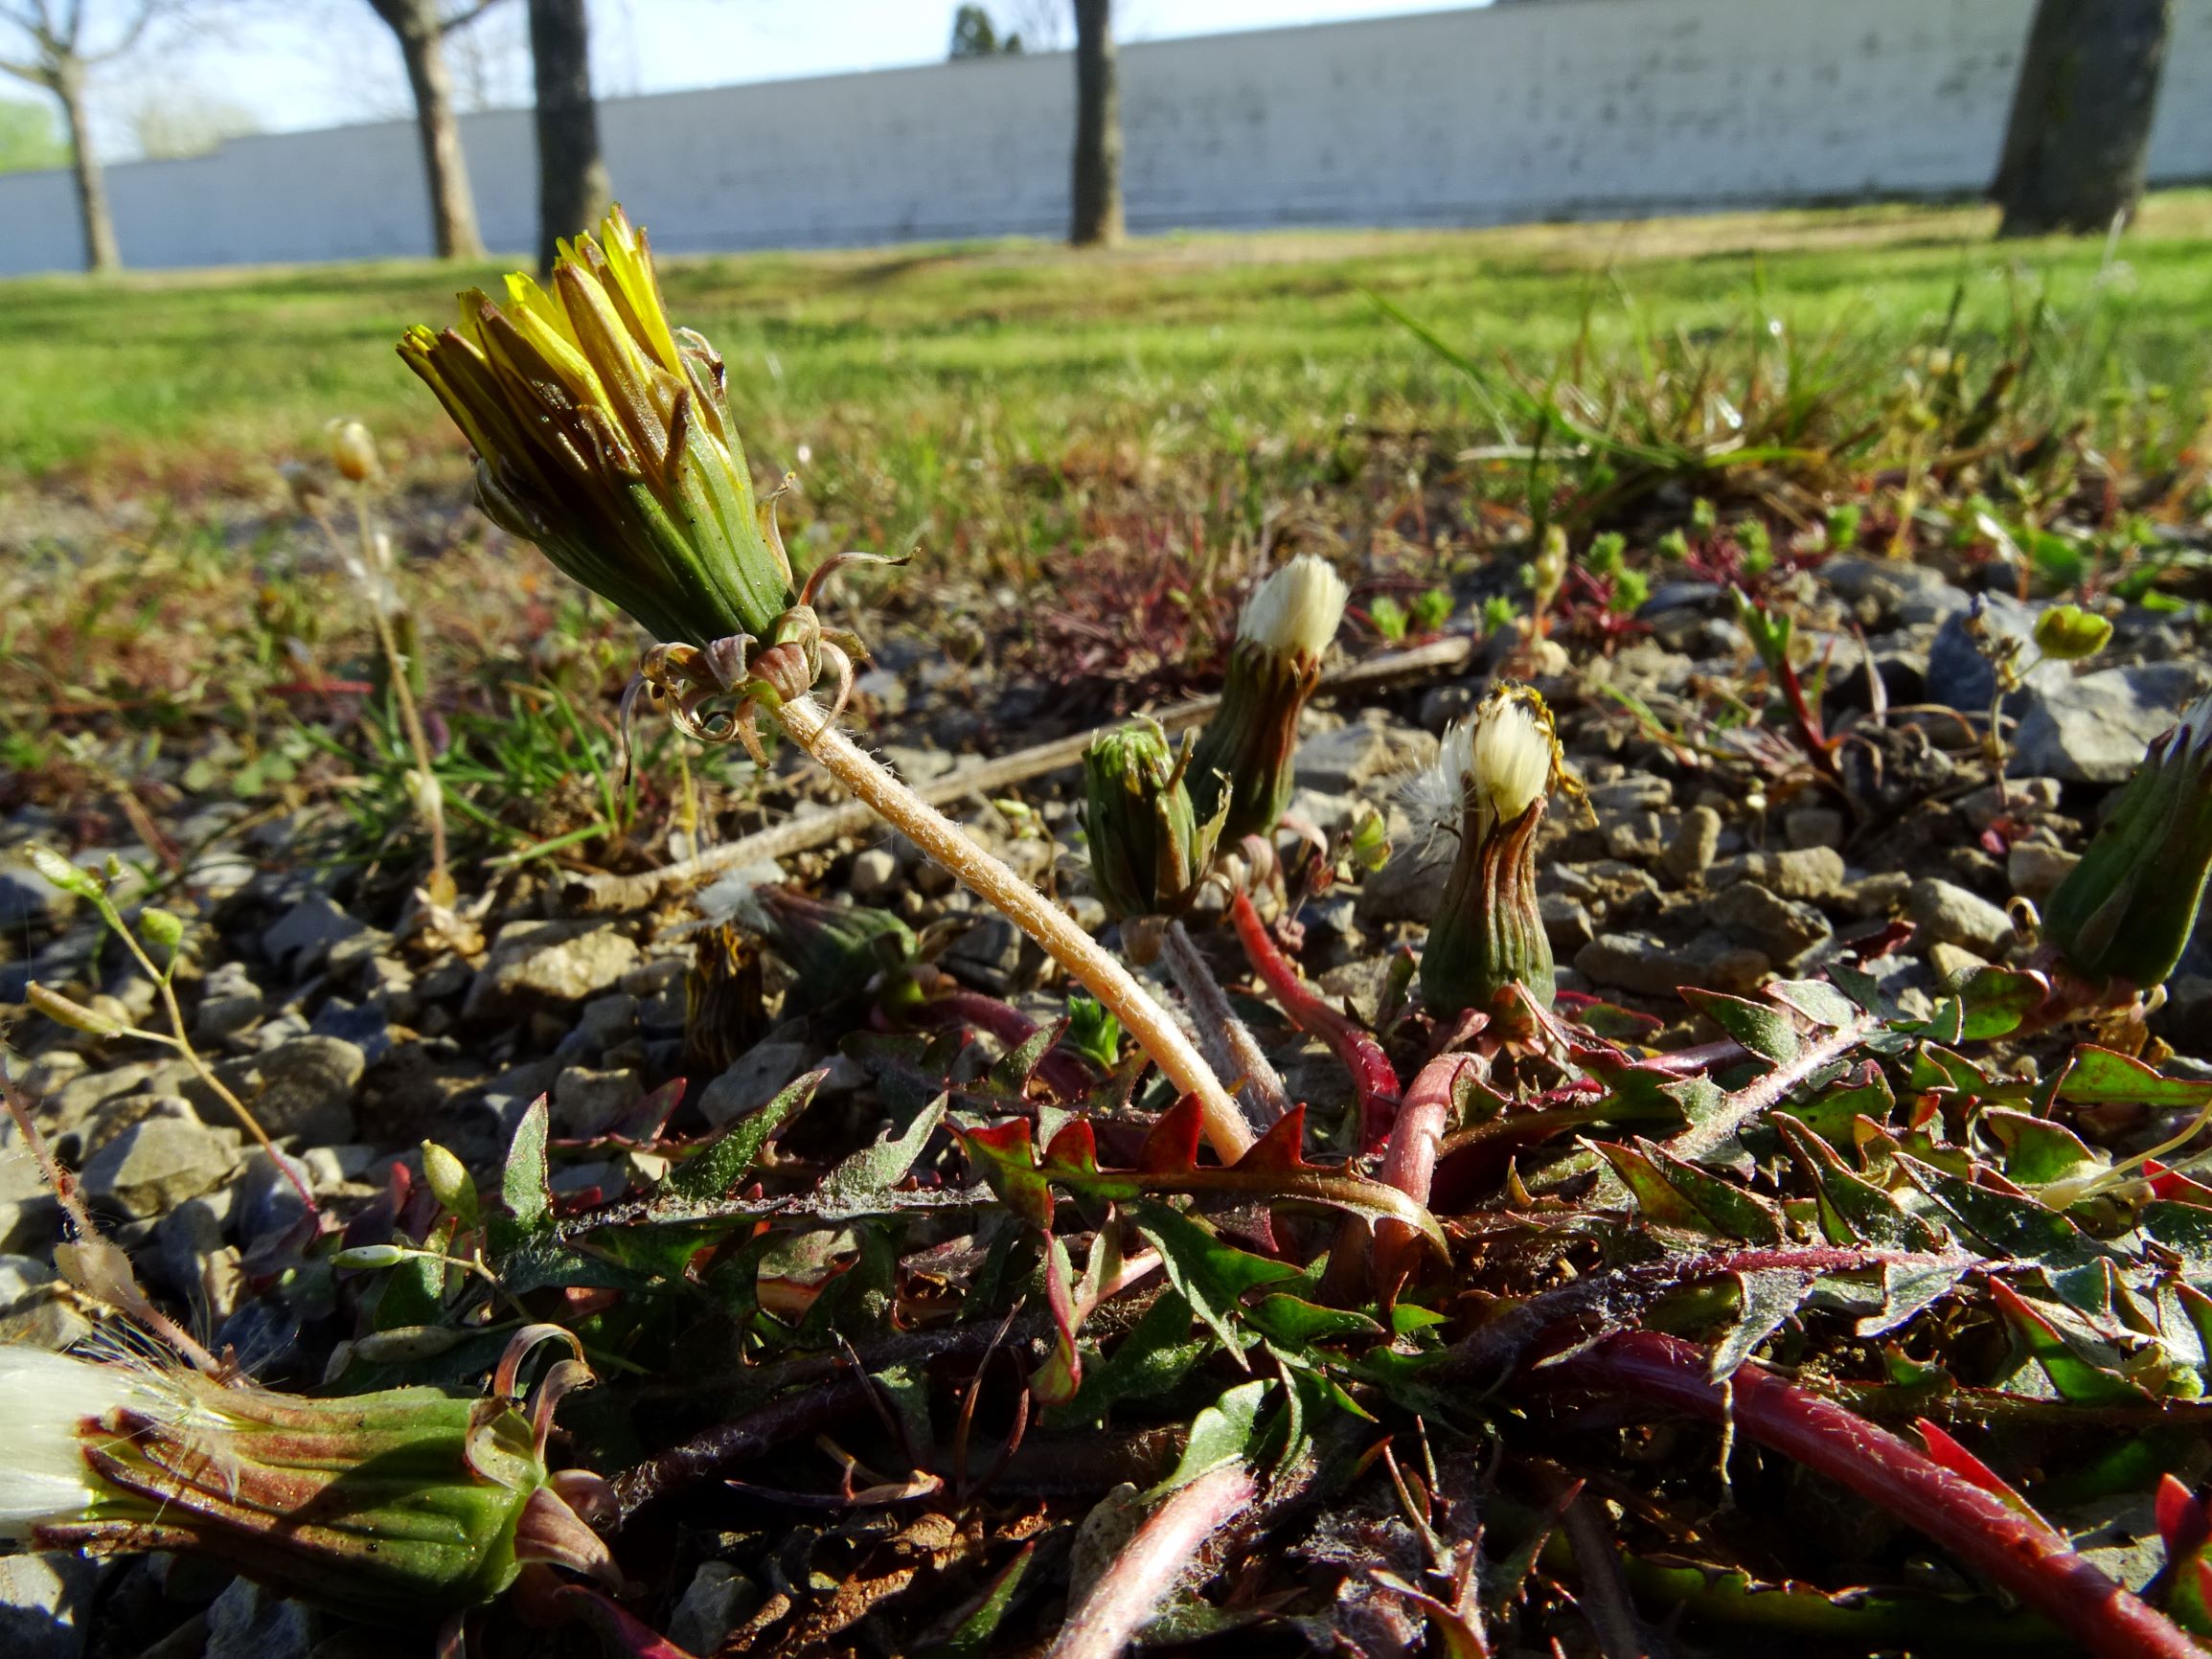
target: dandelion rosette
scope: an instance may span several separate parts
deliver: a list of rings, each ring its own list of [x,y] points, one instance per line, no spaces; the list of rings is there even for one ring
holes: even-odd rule
[[[823,627],[812,607],[813,591],[829,571],[855,555],[827,561],[798,589],[774,516],[774,496],[757,497],[727,401],[725,364],[700,334],[670,324],[646,237],[616,207],[598,231],[561,244],[549,291],[519,272],[507,277],[505,306],[479,289],[461,294],[458,329],[410,328],[398,350],[432,390],[475,449],[477,504],[497,525],[537,545],[563,572],[623,608],[662,643],[646,658],[639,688],[692,736],[717,743],[740,737],[759,755],[750,706],[802,695],[826,674],[835,677],[839,708],[849,692],[856,639]],[[735,697],[738,709],[709,713],[708,703]]]
[[[1539,693],[1521,684],[1494,687],[1471,716],[1448,732],[1437,761],[1407,792],[1416,810],[1441,831],[1458,835],[1459,847],[1419,965],[1424,1002],[1440,1020],[1468,1010],[1487,1010],[1504,987],[1518,984],[1543,1007],[1554,1000],[1554,961],[1538,904],[1534,849],[1552,789],[1572,789],[1549,710]]]
[[[42,1548],[112,1555],[163,1549],[201,1556],[274,1588],[369,1623],[429,1623],[491,1600],[531,1561],[559,1564],[620,1585],[620,1574],[585,1517],[604,1503],[604,1483],[580,1471],[549,1474],[543,1452],[553,1398],[586,1374],[575,1360],[556,1365],[530,1407],[505,1398],[459,1398],[423,1387],[327,1400],[290,1397],[137,1362],[101,1361],[11,1346],[0,1348],[0,1420],[8,1423],[8,1465],[0,1473],[0,1535]]]
[[[1232,839],[1271,833],[1292,792],[1298,717],[1319,678],[1322,656],[1341,619],[1349,593],[1343,581],[1324,559],[1304,554],[1272,574],[1243,606],[1220,704],[1198,739],[1190,769],[1189,790],[1196,814],[1203,821],[1226,809],[1221,832]]]
[[[2044,934],[2075,974],[2101,987],[2119,980],[2142,990],[2162,984],[2175,969],[2193,931],[2212,863],[2212,695],[2199,700],[2173,729],[2159,737],[2120,792],[2079,863],[2053,893],[2043,911]]]
[[[1139,720],[1101,736],[1085,754],[1086,810],[1085,825],[1094,891],[1116,920],[1176,914],[1188,906],[1210,864],[1227,805],[1218,805],[1211,818],[1201,819],[1189,785],[1191,752],[1176,756],[1156,722]]]

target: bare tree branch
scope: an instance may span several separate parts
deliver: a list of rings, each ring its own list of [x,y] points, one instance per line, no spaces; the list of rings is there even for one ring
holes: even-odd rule
[[[452,14],[441,20],[438,26],[442,33],[449,34],[466,28],[495,7],[501,4],[501,0],[471,0]]]

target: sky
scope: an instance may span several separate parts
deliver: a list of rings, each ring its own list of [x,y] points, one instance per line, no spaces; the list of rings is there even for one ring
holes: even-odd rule
[[[111,160],[136,151],[131,114],[152,104],[219,104],[243,109],[263,131],[323,126],[403,116],[410,106],[397,48],[363,0],[259,0],[233,21],[163,42],[111,71],[99,99],[98,143]],[[946,57],[956,0],[591,0],[596,91],[607,97],[927,63]],[[1484,0],[1116,0],[1117,36],[1125,42],[1459,8]],[[495,107],[528,102],[528,66],[522,0],[502,0],[455,42],[455,71],[467,107]],[[1041,28],[1067,39],[1069,0],[986,0],[1001,29],[1022,27],[1033,43]]]

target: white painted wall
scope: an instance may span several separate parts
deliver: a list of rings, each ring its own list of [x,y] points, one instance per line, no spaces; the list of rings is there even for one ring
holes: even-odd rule
[[[1558,0],[1554,2],[1127,46],[1122,52],[1128,217],[1137,231],[1294,225],[1471,224],[1975,193],[1992,175],[2034,0]],[[606,102],[602,131],[619,196],[669,252],[1063,233],[1066,220],[1073,71],[1060,54]],[[234,140],[207,158],[113,167],[109,180],[125,262],[146,268],[425,255],[428,214],[412,125],[389,124]],[[2161,183],[2212,177],[2212,0],[2180,0],[2151,165]],[[526,112],[467,118],[464,141],[488,242],[513,252],[535,244],[533,140]],[[80,261],[73,198],[64,173],[0,175],[0,274],[71,268]]]

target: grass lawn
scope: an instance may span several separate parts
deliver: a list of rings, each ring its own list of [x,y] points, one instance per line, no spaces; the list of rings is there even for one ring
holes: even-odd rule
[[[669,263],[671,310],[711,336],[729,359],[734,397],[763,467],[787,465],[806,443],[824,466],[852,467],[860,447],[896,487],[884,509],[918,528],[946,504],[932,474],[973,458],[1057,461],[1070,445],[1134,443],[1152,456],[1235,450],[1401,406],[1450,423],[1480,413],[1465,379],[1426,353],[1369,296],[1383,297],[1479,356],[1503,351],[1539,372],[1586,334],[1594,359],[1633,363],[1639,343],[1784,319],[1799,345],[1836,338],[1830,371],[1859,373],[1933,330],[1960,291],[1965,338],[1988,341],[2020,326],[2041,298],[2065,326],[2042,362],[2061,397],[2086,400],[2114,383],[2197,388],[2212,333],[2212,193],[2178,193],[2155,198],[2112,274],[2098,242],[1994,244],[1986,210],[1907,207],[1446,233],[1315,233],[1149,239],[1105,258],[1028,242],[693,259]],[[498,268],[408,262],[0,283],[0,482],[162,477],[181,484],[306,448],[331,415],[357,415],[410,453],[451,453],[452,436],[389,349],[403,323],[448,317],[455,287],[497,282]]]

